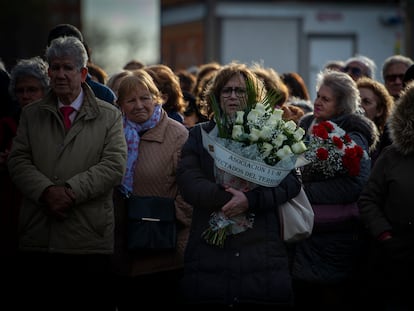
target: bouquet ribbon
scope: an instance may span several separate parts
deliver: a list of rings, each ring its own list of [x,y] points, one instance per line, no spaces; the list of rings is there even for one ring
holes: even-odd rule
[[[201,126],[201,130],[203,142],[203,147],[207,150],[214,160],[217,167],[228,173],[259,185],[267,187],[275,187],[285,178],[294,167],[297,167],[296,158],[287,158],[273,166],[269,166],[263,162],[256,161],[239,155],[223,146],[217,138],[217,128],[215,128],[208,134]]]

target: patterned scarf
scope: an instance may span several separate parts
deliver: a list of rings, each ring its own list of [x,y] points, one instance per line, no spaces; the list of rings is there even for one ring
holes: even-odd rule
[[[140,138],[140,132],[153,128],[157,125],[160,120],[162,110],[161,105],[156,105],[152,116],[148,120],[143,123],[136,123],[126,118],[126,116],[123,117],[123,122],[124,132],[128,148],[127,163],[126,171],[122,181],[121,188],[121,192],[128,197],[132,193],[133,189],[133,179],[135,167],[136,163],[138,159]]]

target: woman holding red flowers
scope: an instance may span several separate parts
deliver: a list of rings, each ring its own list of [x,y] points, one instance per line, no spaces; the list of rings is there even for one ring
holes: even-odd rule
[[[321,175],[322,180],[328,177],[334,177],[335,175],[346,174],[350,176],[359,176],[361,164],[361,158],[368,156],[361,147],[341,128],[333,122],[329,121],[322,121],[313,125],[308,140],[308,150],[305,155],[307,159],[311,162],[307,171],[308,174]]]
[[[345,310],[353,306],[357,299],[355,282],[360,264],[364,258],[366,239],[358,219],[358,211],[356,203],[370,173],[369,151],[377,143],[378,135],[374,123],[357,111],[360,104],[360,97],[356,83],[345,73],[334,71],[320,72],[317,78],[317,94],[314,103],[314,112],[304,116],[298,124],[305,129],[308,145],[306,156],[311,163],[303,167],[302,174],[304,188],[314,210],[315,216],[314,228],[311,237],[292,246],[292,272],[297,310],[308,310],[311,306],[317,309]]]

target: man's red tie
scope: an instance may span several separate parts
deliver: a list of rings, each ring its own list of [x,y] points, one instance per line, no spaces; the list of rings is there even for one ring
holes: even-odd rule
[[[65,127],[65,129],[69,129],[71,126],[71,121],[69,117],[71,113],[75,110],[73,107],[69,106],[64,106],[60,108],[60,112],[61,111],[63,115],[63,119]]]

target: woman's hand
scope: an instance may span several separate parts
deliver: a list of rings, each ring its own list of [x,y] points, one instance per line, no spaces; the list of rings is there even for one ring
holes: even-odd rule
[[[229,218],[238,215],[247,211],[249,206],[248,205],[248,200],[244,193],[244,192],[235,189],[230,187],[225,187],[225,190],[233,195],[233,196],[230,201],[227,202],[221,209],[225,216]]]

